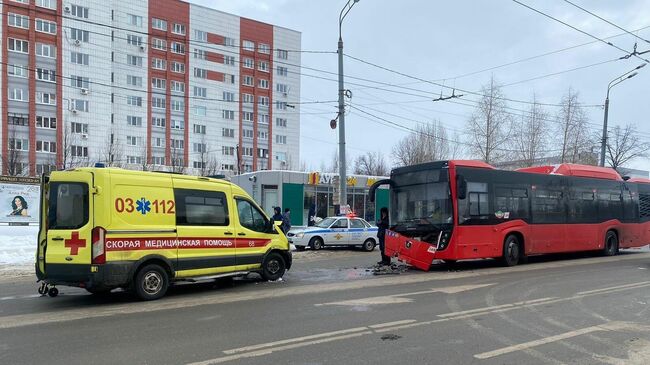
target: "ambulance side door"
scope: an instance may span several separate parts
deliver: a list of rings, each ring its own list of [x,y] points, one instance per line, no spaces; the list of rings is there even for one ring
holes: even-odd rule
[[[266,253],[271,247],[274,238],[278,237],[277,231],[269,220],[258,206],[249,199],[245,197],[235,196],[238,223],[236,240],[237,244],[237,264],[239,269],[260,265]]]

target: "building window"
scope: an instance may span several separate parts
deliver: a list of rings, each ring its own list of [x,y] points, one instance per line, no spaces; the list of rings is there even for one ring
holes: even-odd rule
[[[153,69],[164,70],[166,70],[166,60],[157,58],[153,58],[152,61],[151,65]]]
[[[71,87],[88,89],[89,87],[89,78],[87,77],[78,76],[72,75],[70,78],[71,83]]]
[[[22,28],[25,29],[29,29],[29,17],[27,16],[21,15],[19,14],[9,13],[7,19],[8,17],[8,25],[12,27]]]
[[[166,126],[166,119],[163,117],[152,117],[152,126],[156,127],[163,128]]]
[[[88,134],[88,124],[84,123],[71,122],[71,133],[76,134]]]
[[[193,163],[193,167],[196,169],[202,169],[206,168],[206,163],[204,162],[198,161],[194,161]]]
[[[203,42],[207,42],[207,32],[199,30],[194,30],[194,36],[195,40]]]
[[[252,139],[254,134],[252,129],[242,129],[242,138],[248,138]]]
[[[12,88],[10,91],[8,99],[14,101],[19,101],[26,102],[28,101],[27,96],[27,94],[23,89],[19,88]]]
[[[254,113],[252,112],[243,111],[242,114],[242,120],[246,122],[253,122],[254,120]]]
[[[283,135],[276,135],[276,143],[279,144],[286,144],[287,142],[287,137]]]
[[[142,67],[143,63],[143,57],[139,56],[131,55],[127,55],[127,64],[132,66],[141,67]]]
[[[36,164],[36,171],[37,175],[41,175],[46,174],[44,175],[49,175],[51,172],[56,171],[56,165],[44,164]]]
[[[172,72],[184,74],[185,72],[185,64],[180,62],[172,62]]]
[[[13,52],[22,53],[28,53],[29,51],[29,45],[28,41],[24,40],[16,39],[12,38],[8,38],[8,50]]]
[[[37,43],[36,48],[36,55],[38,56],[50,58],[56,58],[56,46],[47,44]]]
[[[253,155],[253,148],[251,147],[243,147],[242,150],[242,154],[243,156],[252,157]]]
[[[178,42],[172,42],[171,45],[171,51],[174,53],[181,54],[185,54],[185,44]]]
[[[186,26],[183,24],[181,24],[175,23],[172,32],[176,34],[182,35],[186,35]]]
[[[234,156],[235,152],[235,148],[231,146],[222,146],[222,154],[228,156]]]
[[[165,31],[167,30],[167,21],[160,19],[156,18],[152,18],[151,21],[151,25],[153,29],[155,29]]]
[[[266,131],[258,131],[258,138],[260,139],[264,139],[264,140],[268,139],[268,132]]]
[[[156,96],[152,97],[152,108],[161,109],[165,109],[166,107],[166,99],[163,97],[154,97]]]
[[[164,79],[156,78],[152,78],[152,88],[166,90],[166,80]]]
[[[39,68],[37,68],[37,73],[36,71],[37,76],[37,80],[41,81],[50,82],[56,82],[56,71],[54,70]]]
[[[286,94],[288,91],[288,85],[284,84],[282,84],[278,83],[277,85],[276,83],[276,91],[282,93]]]
[[[127,116],[127,125],[131,126],[140,127],[142,126],[142,117],[134,116]]]
[[[222,164],[221,166],[221,170],[226,171],[234,171],[234,165],[230,164]]]
[[[57,123],[57,118],[55,117],[51,117],[37,116],[36,119],[36,128],[51,129],[56,129]]]
[[[258,148],[258,157],[261,158],[268,158],[268,149]]]
[[[88,156],[88,147],[72,145],[70,149],[71,151],[71,155],[74,157],[78,157],[87,158]]]
[[[236,82],[236,78],[235,75],[229,74],[224,74],[224,83],[233,84],[237,83]]]
[[[132,136],[127,136],[127,140],[126,144],[130,146],[141,146],[142,144],[142,137]]]
[[[230,128],[222,128],[222,136],[225,137],[230,138],[234,138],[234,129]]]
[[[53,93],[37,92],[36,95],[36,104],[52,105],[56,105],[56,95]]]
[[[172,118],[170,126],[172,129],[183,130],[184,130],[184,124],[185,124],[183,120],[179,120],[173,119]]]
[[[286,102],[276,101],[275,104],[276,109],[281,110],[286,110],[287,108],[287,104]]]
[[[165,165],[164,157],[160,156],[153,156],[152,159],[152,164],[157,165]]]
[[[174,92],[185,93],[185,83],[183,82],[175,81],[171,81],[171,91]]]
[[[287,127],[287,119],[283,118],[276,118],[276,126],[281,127]]]
[[[224,46],[235,47],[237,43],[237,42],[234,38],[224,37],[223,44]]]
[[[230,56],[226,55],[225,57],[224,55],[224,63],[225,65],[234,66],[236,62],[235,56]]]
[[[127,84],[132,86],[141,87],[142,87],[143,83],[143,77],[139,76],[129,75],[127,75]]]
[[[288,51],[286,50],[278,49],[277,52],[277,57],[280,59],[288,59]]]
[[[259,63],[258,70],[264,72],[269,72],[269,63],[265,61],[260,61]]]
[[[185,104],[183,100],[171,100],[171,105],[172,111],[181,112],[183,112]]]
[[[72,16],[87,19],[89,18],[89,10],[88,8],[77,5],[71,5],[70,8]]]
[[[194,68],[194,76],[198,78],[206,79],[207,77],[207,70],[199,68]]]
[[[250,51],[254,51],[255,49],[255,43],[251,41],[245,40],[243,40],[242,43],[243,50]]]
[[[165,146],[165,139],[160,137],[156,137],[152,139],[152,146],[158,148],[164,148]]]
[[[254,67],[254,60],[251,58],[244,58],[243,67],[246,68],[253,69]]]
[[[75,64],[84,65],[89,65],[89,55],[87,54],[75,52],[71,52],[71,62]]]
[[[258,47],[258,51],[261,53],[265,54],[269,54],[270,52],[270,47],[268,44],[260,43]]]
[[[143,39],[141,36],[137,36],[132,34],[128,34],[130,35],[127,35],[127,43],[131,45],[140,46],[143,44]]]
[[[207,145],[204,143],[193,143],[193,152],[198,153],[206,153],[207,151]]]
[[[254,102],[254,96],[251,94],[246,94],[246,93],[242,95],[242,100],[244,104],[253,104]]]
[[[140,107],[142,106],[142,102],[143,98],[139,96],[127,96],[127,104],[131,106],[135,106]]]
[[[269,88],[269,84],[268,80],[264,79],[259,79],[259,82],[258,87],[263,89],[267,89]]]
[[[27,139],[17,138],[9,138],[9,150],[28,151],[29,149],[29,144]]]
[[[278,76],[286,76],[288,75],[288,71],[287,67],[284,67],[278,66],[276,70],[278,72],[276,72]]]
[[[70,103],[71,105],[71,109],[75,111],[88,112],[89,110],[89,102],[85,100],[82,100],[72,99]]]
[[[258,115],[258,123],[264,124],[268,124],[269,122],[269,116],[270,115],[261,113],[259,114]]]
[[[70,29],[71,33],[71,38],[74,40],[82,42],[89,42],[89,31],[73,28]]]
[[[205,60],[207,59],[207,51],[200,49],[194,49],[194,58]]]
[[[254,86],[254,78],[251,76],[243,76],[243,79],[242,84],[245,86]]]
[[[154,49],[166,51],[167,45],[166,40],[155,38],[152,39],[151,47]]]
[[[127,156],[127,164],[135,164],[139,165],[142,164],[143,160],[141,156]]]
[[[194,97],[198,97],[205,98],[207,97],[207,88],[203,87],[194,86],[193,91],[194,91],[193,93]]]
[[[224,119],[233,120],[234,120],[234,116],[235,112],[231,110],[223,110],[222,112],[222,116]]]
[[[57,8],[57,0],[35,0],[35,5],[37,6],[46,8],[54,10],[58,9]]]
[[[206,134],[206,127],[205,125],[195,124],[193,126],[193,130],[195,134]]]
[[[207,108],[204,106],[194,106],[193,109],[193,113],[195,116],[199,116],[204,117],[207,115]]]
[[[235,95],[233,92],[223,91],[223,101],[230,102],[234,102],[235,100]]]
[[[171,147],[175,149],[184,149],[184,141],[182,140],[175,139],[171,139],[170,142]]]
[[[27,66],[21,65],[9,65],[8,64],[7,69],[8,76],[24,78],[27,78]]]
[[[269,97],[263,96],[259,96],[258,99],[258,104],[259,106],[263,106],[268,107],[269,105],[270,100]]]
[[[8,124],[12,125],[23,126],[28,126],[29,124],[29,114],[11,113],[7,113],[8,123]]]
[[[138,27],[142,27],[143,23],[143,18],[140,16],[135,15],[131,14],[127,14],[127,18],[128,24]]]

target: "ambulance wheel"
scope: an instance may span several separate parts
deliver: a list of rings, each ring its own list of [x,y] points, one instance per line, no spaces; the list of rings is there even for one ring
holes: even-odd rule
[[[55,287],[53,287],[49,289],[48,294],[50,297],[54,297],[58,296],[59,292],[59,290]]]
[[[369,238],[363,243],[362,248],[365,251],[370,252],[374,250],[376,244],[374,240]]]
[[[314,250],[319,250],[323,248],[323,240],[319,237],[315,237],[311,239],[310,243],[310,247]]]
[[[161,267],[155,264],[151,264],[146,266],[139,270],[135,278],[134,287],[134,291],[138,298],[142,300],[153,300],[158,299],[164,296],[169,286],[169,280],[167,272]]]
[[[261,275],[264,280],[275,281],[281,278],[284,274],[286,270],[286,266],[284,258],[276,252],[270,252],[266,257],[262,265],[262,270]]]

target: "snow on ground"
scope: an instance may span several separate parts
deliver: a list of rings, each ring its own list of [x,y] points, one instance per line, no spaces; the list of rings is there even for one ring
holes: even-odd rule
[[[0,265],[30,265],[34,264],[36,246],[37,244],[38,226],[0,226]]]

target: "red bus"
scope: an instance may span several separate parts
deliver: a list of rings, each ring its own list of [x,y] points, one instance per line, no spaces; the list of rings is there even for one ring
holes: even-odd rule
[[[529,256],[563,252],[600,251],[605,255],[616,255],[620,248],[642,247],[650,243],[650,179],[623,179],[614,169],[572,164],[526,168],[513,171],[499,170],[481,161],[449,160],[397,168],[392,171],[390,179],[378,181],[370,190],[371,198],[380,185],[390,184],[390,228],[386,235],[386,254],[423,270],[428,270],[435,259],[450,262],[469,259],[498,258],[507,266],[513,266],[525,260]]]

